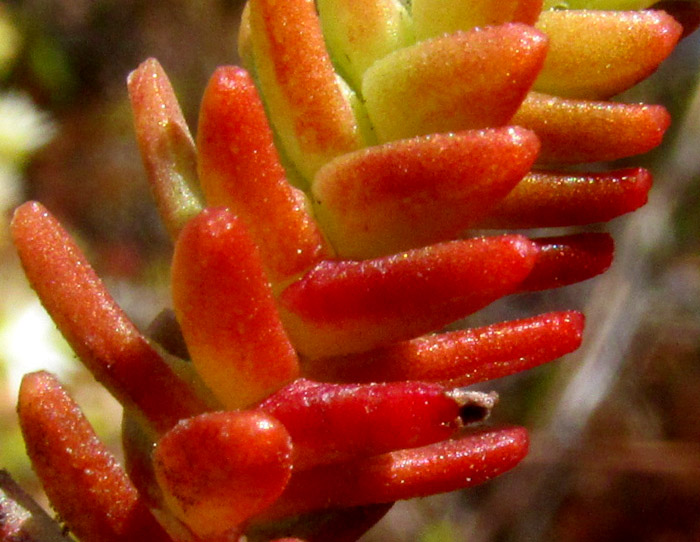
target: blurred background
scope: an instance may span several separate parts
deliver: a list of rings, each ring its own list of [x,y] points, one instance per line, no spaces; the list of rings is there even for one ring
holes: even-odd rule
[[[615,234],[617,249],[614,267],[601,277],[573,287],[500,301],[459,325],[478,325],[555,310],[578,309],[587,313],[587,327],[583,348],[560,361],[483,387],[500,391],[501,400],[492,417],[495,423],[525,424],[532,432],[532,453],[518,469],[486,485],[466,492],[400,503],[363,541],[628,541],[700,541],[700,161],[697,148],[700,142],[700,35],[688,37],[658,73],[621,100],[665,104],[676,120],[661,149],[629,163],[650,167],[656,176],[649,205],[606,226]],[[120,411],[115,402],[83,371],[26,284],[6,229],[14,206],[27,199],[38,199],[48,207],[75,236],[119,303],[142,329],[168,302],[168,264],[172,248],[153,206],[133,134],[125,83],[126,75],[148,56],[157,57],[170,77],[191,127],[196,126],[197,105],[209,77],[217,65],[236,63],[236,31],[240,14],[239,0],[11,0],[0,3],[0,246],[0,463],[26,488],[40,493],[24,453],[13,408],[21,374],[44,367],[60,375],[101,435],[118,454]]]

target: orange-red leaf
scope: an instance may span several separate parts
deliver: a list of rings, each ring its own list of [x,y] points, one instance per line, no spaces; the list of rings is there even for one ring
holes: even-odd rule
[[[575,163],[609,161],[644,153],[659,145],[670,123],[670,117],[664,106],[567,99],[531,92],[523,103],[511,122],[534,131],[540,140],[542,146],[538,159],[538,163]]]
[[[514,467],[527,454],[528,438],[526,431],[521,428],[487,429],[464,435],[454,440],[448,440],[416,449],[402,450],[349,462],[323,466],[294,473],[284,493],[261,517],[265,519],[287,517],[317,509],[355,506],[365,504],[390,502],[452,491],[480,484]]]
[[[536,291],[570,285],[593,277],[607,270],[612,263],[614,250],[614,240],[608,233],[582,233],[572,235],[533,239],[539,248],[538,258],[530,274],[519,286],[519,291]]]
[[[398,449],[421,446],[450,437],[462,424],[460,418],[461,403],[446,387],[437,384],[418,382],[403,382],[383,384],[343,384],[319,383],[304,379],[299,379],[269,397],[257,407],[282,422],[289,432],[294,444],[294,468],[298,470],[325,463],[333,463],[382,453]]]
[[[155,475],[170,511],[197,534],[209,540],[238,540],[232,534],[240,534],[240,529],[249,518],[264,509],[279,496],[289,480],[292,469],[291,457],[292,445],[289,435],[281,423],[262,411],[244,411],[240,412],[212,412],[182,421],[158,441],[153,456]]]
[[[604,222],[637,209],[646,203],[652,180],[650,173],[643,168],[635,168],[596,173],[578,173],[534,172],[528,175],[499,203],[478,226],[486,228],[528,228],[569,226]]]
[[[230,408],[240,408],[260,400],[295,378],[298,374],[297,357],[282,327],[270,286],[256,246],[240,219],[224,208],[208,208],[189,222],[178,238],[172,264],[172,284],[174,308],[195,367],[205,382],[222,404]]]
[[[135,540],[147,540],[155,542],[172,542],[170,538],[155,520],[115,458],[99,440],[81,411],[51,374],[39,372],[25,376],[20,389],[18,412],[28,454],[48,496],[64,522],[81,540],[97,540],[105,542],[131,542]]]
[[[281,313],[287,330],[298,350],[310,357],[330,356],[364,351],[399,340],[407,339],[439,328],[482,307],[503,296],[513,292],[531,270],[537,257],[537,248],[523,236],[508,235],[444,243],[372,260],[360,261],[327,261],[320,264],[280,294]]]
[[[413,380],[428,381],[449,381],[453,384],[464,386],[513,374],[553,360],[575,350],[581,344],[584,320],[582,313],[571,311],[544,314],[530,318],[500,323],[482,327],[425,336],[397,343],[371,352],[334,358],[323,358],[308,361],[304,366],[304,373],[311,378],[327,381],[364,382]]]
[[[176,374],[128,318],[116,303],[69,235],[40,203],[29,202],[17,208],[12,223],[12,234],[26,274],[46,309],[81,360],[100,382],[125,406],[136,410],[158,431],[165,431],[180,419],[208,410],[206,402],[196,394],[190,385]]]
[[[336,250],[342,257],[351,258],[375,257],[458,237],[460,233],[477,222],[520,181],[529,170],[537,155],[540,143],[531,132],[513,127],[423,136],[372,147],[339,157],[320,169],[312,185],[317,215]]]
[[[264,110],[251,77],[245,70],[235,67],[220,67],[213,75],[205,92],[201,106],[197,138],[199,177],[209,206],[226,206],[242,220],[259,248],[263,263],[274,281],[281,281],[306,270],[327,254],[324,240],[308,210],[304,194],[288,183],[277,152]]]

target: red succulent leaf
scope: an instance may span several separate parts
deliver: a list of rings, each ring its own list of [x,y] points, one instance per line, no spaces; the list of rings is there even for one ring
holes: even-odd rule
[[[99,440],[80,410],[52,375],[45,372],[26,374],[20,389],[18,412],[27,452],[47,494],[65,524],[82,540],[98,540],[106,542],[131,542],[135,540],[147,540],[155,542],[171,542],[171,538],[157,522],[111,453]]]
[[[25,273],[49,314],[81,360],[100,382],[124,405],[136,411],[158,432],[165,431],[183,418],[209,410],[209,404],[168,365],[118,306],[74,242],[52,215],[39,203],[29,202],[16,209],[12,224],[12,233]]]
[[[565,286],[586,280],[604,272],[609,268],[613,260],[614,244],[613,238],[608,233],[583,233],[564,236],[534,239],[539,248],[537,261],[531,273],[519,286],[519,291],[535,291]]]
[[[262,411],[208,413],[182,421],[158,441],[153,456],[155,475],[171,512],[197,534],[208,540],[235,540],[245,522],[273,502],[286,486],[292,471],[292,443],[289,435],[281,423]]]
[[[559,164],[610,161],[644,153],[659,145],[670,123],[670,116],[664,107],[656,105],[634,104],[568,99],[531,92],[521,105],[511,122],[534,131],[540,140],[541,146],[538,163],[555,163]]]
[[[218,399],[228,408],[240,408],[257,402],[298,376],[297,356],[282,327],[273,296],[257,247],[240,219],[225,208],[208,208],[188,223],[177,240],[172,265],[172,284],[174,308],[195,368]]]
[[[479,226],[485,228],[520,228],[553,227],[579,225],[608,221],[623,214],[636,210],[647,202],[648,194],[652,184],[651,174],[643,168],[634,168],[598,173],[568,173],[534,172],[529,174],[499,203],[493,208],[488,217],[481,221]]]
[[[311,186],[318,217],[337,252],[344,258],[360,258],[375,257],[454,238],[477,222],[520,181],[530,169],[539,149],[538,139],[531,132],[518,128],[505,128],[432,135],[394,142],[344,155],[325,165],[317,174]]]
[[[528,436],[523,428],[504,428],[500,429],[485,429],[470,433],[453,440],[447,440],[419,448],[397,451],[347,462],[321,466],[294,473],[286,489],[278,500],[265,511],[256,522],[298,515],[307,512],[326,508],[347,507],[376,503],[385,503],[451,491],[480,484],[514,467],[526,454],[528,446]]]
[[[499,323],[488,326],[419,337],[365,353],[338,357],[307,360],[304,365],[304,375],[323,381],[357,382],[415,380],[426,381],[449,381],[456,385],[468,385],[509,375],[549,362],[575,350],[581,344],[584,321],[583,314],[572,311],[545,314],[525,319]]]
[[[522,236],[507,235],[444,243],[372,260],[358,261],[325,261],[280,293],[281,314],[288,332],[298,350],[310,357],[337,355],[363,351],[434,330],[475,311],[503,296],[512,293],[530,272],[537,258],[537,247]]]
[[[226,206],[242,220],[259,248],[262,260],[272,280],[279,281],[303,272],[324,257],[329,257],[322,234],[308,211],[305,195],[288,183],[278,155],[263,107],[251,77],[244,69],[233,67],[219,67],[212,77],[203,97],[197,135],[198,162],[199,178],[209,207]]]
[[[266,399],[257,407],[281,421],[289,432],[294,444],[294,468],[297,470],[324,463],[332,463],[404,448],[417,447],[448,438],[462,425],[460,414],[461,402],[442,385],[417,382],[403,382],[388,384],[340,384],[320,383],[299,379]]]

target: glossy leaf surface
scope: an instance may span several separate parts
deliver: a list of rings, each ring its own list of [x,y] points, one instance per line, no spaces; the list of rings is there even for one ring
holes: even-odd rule
[[[156,521],[114,457],[100,441],[78,407],[67,394],[53,376],[44,371],[25,376],[20,391],[18,412],[28,454],[48,496],[66,524],[81,540],[98,540],[106,542],[129,542],[140,539],[156,542],[171,542],[170,538]]]
[[[242,412],[212,412],[182,421],[158,441],[153,458],[156,477],[170,510],[197,534],[207,539],[236,540],[239,530],[248,519],[265,508],[278,497],[286,485],[291,473],[291,456],[292,444],[289,435],[280,422],[260,411]]]
[[[308,210],[305,195],[288,183],[277,152],[264,110],[251,77],[245,70],[235,67],[220,67],[213,75],[205,92],[200,112],[197,140],[199,176],[209,207],[226,206],[242,220],[259,248],[264,266],[274,281],[280,281],[306,270],[327,254],[323,237]]]
[[[603,12],[599,11],[556,10],[543,12],[536,25],[550,40],[547,58],[533,88],[540,92],[564,97],[600,99],[616,95],[649,76],[672,51],[681,35],[682,27],[669,15],[662,11]]]
[[[513,235],[444,243],[372,260],[360,261],[333,261],[323,262],[281,293],[280,300],[285,327],[298,350],[310,357],[318,357],[364,351],[392,342],[413,337],[439,328],[482,307],[503,296],[513,292],[530,272],[537,258],[537,247],[523,237]]]
[[[538,163],[561,164],[609,161],[644,153],[659,145],[670,123],[670,116],[662,106],[567,99],[531,92],[521,105],[511,123],[530,129],[536,133],[541,143]]]
[[[575,350],[581,344],[584,320],[582,314],[571,311],[545,314],[526,319],[504,322],[483,327],[424,336],[395,344],[365,353],[334,358],[323,358],[308,361],[304,367],[305,374],[320,380],[354,382],[417,380],[426,381],[450,381],[456,385],[468,385],[509,375],[553,360]]]
[[[297,358],[281,324],[269,284],[257,248],[240,219],[224,208],[209,208],[188,223],[178,239],[172,263],[172,284],[174,308],[195,367],[203,379],[222,404],[230,408],[239,408],[255,403],[298,376]]]
[[[405,382],[389,384],[344,385],[314,382],[304,379],[299,379],[266,399],[257,407],[281,421],[289,432],[294,444],[294,469],[303,469],[317,464],[337,462],[399,449],[420,446],[448,438],[461,426],[459,402],[443,386],[417,382]]]
[[[529,90],[544,61],[547,48],[547,38],[532,27],[520,24],[507,24],[498,26],[451,34],[420,42],[413,46],[398,50],[373,64],[365,73],[362,90],[368,113],[380,142],[390,141],[433,133],[447,132],[506,125]]]
[[[486,429],[424,447],[393,452],[345,463],[323,466],[295,473],[284,493],[262,517],[268,519],[293,516],[307,511],[328,508],[355,506],[363,504],[388,502],[456,490],[480,484],[512,468],[525,456],[528,446],[528,435],[523,428],[507,428],[503,429]]]
[[[337,252],[345,258],[365,258],[388,254],[458,237],[466,229],[476,223],[522,179],[534,162],[539,146],[537,138],[530,132],[516,127],[425,136],[372,147],[337,158],[322,168],[315,177],[312,188],[317,215]]]
[[[582,173],[533,172],[527,175],[503,200],[493,208],[488,217],[481,222],[480,226],[488,228],[526,228],[567,226],[587,224],[607,221],[637,209],[646,203],[652,183],[651,175],[647,170],[639,168],[586,174]]]
[[[12,234],[28,279],[61,332],[86,366],[122,404],[139,412],[157,432],[165,431],[181,419],[207,410],[208,404],[198,396],[193,387],[175,373],[118,306],[77,246],[52,215],[40,204],[30,201],[17,209],[12,222]]]

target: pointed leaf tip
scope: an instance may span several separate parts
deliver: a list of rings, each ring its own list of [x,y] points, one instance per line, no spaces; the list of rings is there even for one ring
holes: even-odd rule
[[[488,213],[529,171],[539,151],[539,139],[530,131],[517,127],[506,127],[425,136],[388,143],[341,156],[319,170],[312,185],[316,213],[337,252],[343,257],[356,259],[380,256],[456,238]]]
[[[127,82],[132,108],[136,135],[147,176],[162,219],[172,238],[175,239],[186,222],[200,211],[203,205],[197,177],[195,145],[170,82],[161,65],[154,58],[150,58],[128,75]]]
[[[281,314],[288,332],[298,350],[311,357],[330,356],[364,351],[434,330],[475,311],[503,296],[512,293],[531,270],[537,258],[538,248],[525,237],[516,234],[443,243],[371,260],[359,261],[324,261],[280,294]]]

